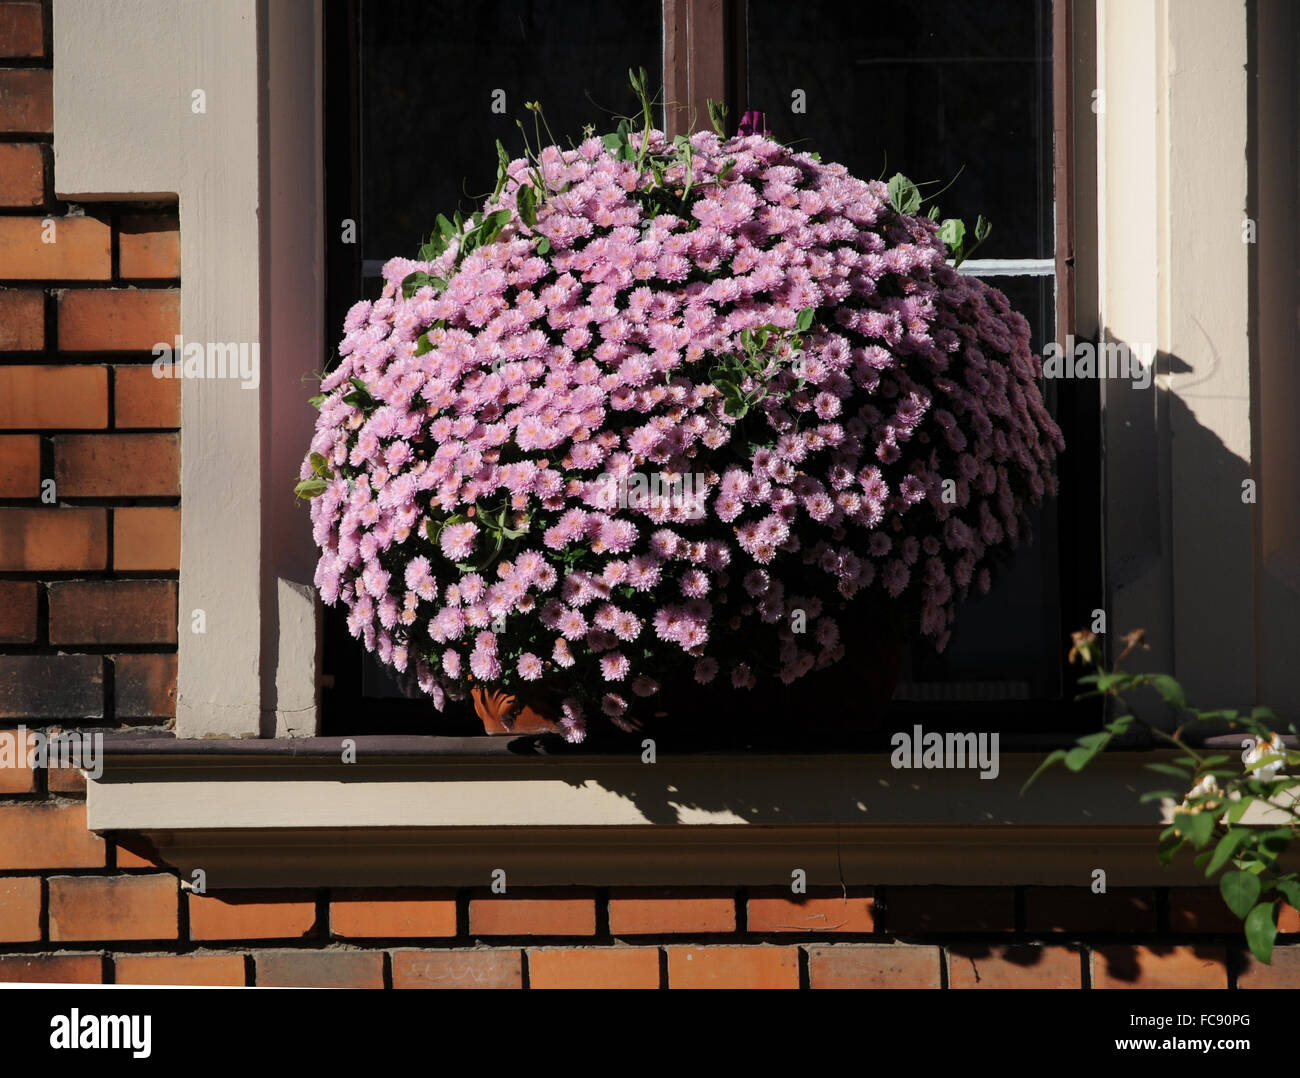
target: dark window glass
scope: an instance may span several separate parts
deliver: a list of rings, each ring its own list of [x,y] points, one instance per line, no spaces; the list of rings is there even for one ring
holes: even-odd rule
[[[774,137],[813,149],[866,178],[905,172],[929,195],[955,180],[936,200],[944,215],[962,217],[971,225],[979,212],[993,222],[993,234],[974,257],[1017,261],[1049,259],[1054,255],[1051,102],[1051,0],[927,0],[846,5],[836,0],[811,0],[795,5],[766,0],[750,0],[748,7],[748,108],[763,111]],[[1002,567],[990,596],[971,598],[960,611],[949,644],[940,656],[926,643],[910,647],[897,699],[931,701],[1057,698],[1061,690],[1061,604],[1056,506],[1051,503],[1032,519],[1035,542]],[[1034,351],[1055,337],[1055,283],[1051,265],[1033,267],[1038,276],[997,276],[989,279],[1031,323]],[[1055,387],[1048,386],[1048,406],[1055,412]]]
[[[645,67],[653,85],[662,78],[662,0],[377,0],[365,0],[360,11],[361,247],[366,261],[413,255],[439,213],[477,209],[494,184],[497,166],[493,140],[500,139],[513,157],[523,153],[523,137],[515,123],[522,118],[536,147],[531,114],[524,109],[525,101],[539,101],[555,139],[581,141],[583,125],[594,124],[598,131],[613,129],[609,116],[634,110],[626,78],[629,68]]]
[[[859,177],[886,177],[900,170],[915,181],[940,181],[922,191],[932,193],[964,171],[938,202],[946,215],[970,219],[983,212],[995,229],[976,257],[1027,258],[1053,255],[1050,0],[919,0],[847,3],[842,0],[803,0],[796,4],[766,0],[748,0],[748,108],[763,110],[775,138],[817,150],[824,160],[841,162]],[[804,112],[794,112],[796,91],[804,91]]]

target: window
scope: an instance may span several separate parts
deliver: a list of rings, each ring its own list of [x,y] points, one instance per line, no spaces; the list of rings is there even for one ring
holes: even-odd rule
[[[356,298],[377,293],[379,268],[392,255],[413,253],[438,213],[491,189],[495,137],[514,154],[523,148],[516,122],[526,100],[542,100],[550,127],[560,139],[627,109],[626,70],[639,65],[663,76],[669,131],[707,125],[706,99],[726,99],[733,125],[745,109],[762,109],[775,138],[815,148],[863,177],[905,172],[934,194],[946,215],[990,218],[995,231],[963,271],[992,278],[1031,322],[1035,350],[1069,330],[1070,215],[1060,194],[1069,189],[1069,0],[1002,0],[976,5],[954,0],[846,6],[834,0],[811,0],[796,6],[764,0],[705,5],[688,0],[643,0],[613,5],[594,0],[442,0],[434,3],[353,0],[329,9],[326,28],[326,194],[330,220],[356,219],[358,243],[330,245],[327,341],[336,342],[346,309]],[[1067,632],[1085,623],[1101,594],[1095,384],[1047,382],[1044,395],[1066,436],[1060,496],[1037,515],[1033,542],[1005,567],[991,595],[968,601],[942,656],[923,644],[911,649],[895,701],[900,714],[925,714],[933,727],[983,714],[1003,729],[1068,729],[1077,721],[1062,663]],[[340,732],[364,705],[367,729],[428,732],[429,709],[423,700],[411,700],[349,636],[336,612],[327,610],[325,732]],[[446,732],[475,733],[478,725],[466,710],[463,728],[448,710]]]

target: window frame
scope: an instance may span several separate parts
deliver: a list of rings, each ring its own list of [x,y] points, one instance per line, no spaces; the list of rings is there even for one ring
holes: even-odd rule
[[[1058,664],[1060,696],[1002,700],[895,700],[888,715],[890,726],[921,722],[929,729],[996,728],[1009,734],[1050,732],[1063,736],[1094,728],[1103,712],[1099,701],[1076,701],[1064,654],[1070,631],[1088,625],[1095,609],[1104,607],[1104,508],[1101,470],[1100,388],[1090,383],[1074,383],[1059,398],[1058,418],[1068,446],[1061,459],[1062,493],[1047,503],[1055,515],[1058,536],[1056,572],[1060,611]],[[747,78],[747,0],[663,0],[664,123],[670,135],[708,126],[707,100],[723,100],[734,123],[745,110]],[[1076,35],[1082,8],[1090,13],[1093,0],[1051,0],[1054,247],[1052,274],[1020,274],[1055,278],[1055,339],[1088,337],[1076,327],[1075,205],[1079,184],[1075,171],[1074,145],[1081,104],[1075,92]],[[326,7],[323,20],[325,204],[327,221],[360,220],[361,83],[359,33],[362,0],[344,0]],[[428,701],[366,694],[362,670],[369,658],[343,629],[343,619],[325,612],[322,649],[330,674],[323,679],[321,730],[337,734],[356,725],[358,714],[382,708],[381,728],[394,735],[423,733],[429,727]],[[331,346],[348,308],[362,294],[366,278],[361,244],[329,244],[326,262],[326,340]],[[879,730],[821,737],[828,752],[879,744]],[[475,723],[471,715],[446,727],[449,734],[473,734]],[[715,744],[707,733],[698,737],[698,747]],[[989,260],[989,268],[1000,269],[1011,260]]]

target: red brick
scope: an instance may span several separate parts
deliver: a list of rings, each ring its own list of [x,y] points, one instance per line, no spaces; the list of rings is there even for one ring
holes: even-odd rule
[[[59,429],[103,429],[108,423],[108,368],[100,366],[22,366],[0,366],[0,429],[36,430]]]
[[[708,947],[668,947],[669,988],[799,988],[798,948],[791,947],[758,946],[712,946]]]
[[[383,988],[383,954],[378,952],[290,950],[262,952],[255,955],[256,983],[261,986],[323,988]]]
[[[36,58],[45,56],[42,6],[39,0],[8,0],[0,4],[0,58]]]
[[[187,954],[183,955],[122,955],[115,958],[115,984],[175,986],[242,986],[246,984],[244,955],[211,955]]]
[[[793,932],[797,931],[870,933],[874,931],[874,900],[870,889],[853,889],[846,894],[838,888],[816,888],[805,895],[794,895],[787,888],[755,892],[748,901],[747,924],[749,932]]]
[[[179,494],[180,453],[178,434],[134,434],[62,435],[54,437],[55,477],[59,497],[107,497],[174,496]]]
[[[51,792],[74,796],[86,793],[86,778],[80,767],[51,767],[47,772],[47,786]]]
[[[506,896],[479,896],[471,899],[469,914],[471,935],[547,935],[564,936],[595,935],[595,909],[594,892],[576,889],[551,890],[547,889],[531,889]]]
[[[0,983],[49,983],[100,984],[103,979],[103,961],[99,954],[85,955],[29,955],[0,957]]]
[[[522,955],[518,949],[459,949],[455,950],[410,950],[394,952],[392,957],[393,987],[397,989],[517,989],[522,987]]]
[[[1078,988],[1082,986],[1080,954],[1072,948],[1023,945],[992,948],[976,944],[951,947],[949,953],[949,984],[951,988],[1011,988],[1015,989]]]
[[[57,805],[41,803],[15,805],[0,805],[0,870],[99,868],[106,866],[106,850],[104,840],[86,830],[86,810],[84,804]]]
[[[37,290],[18,290],[6,289],[0,291],[0,351],[38,351],[44,348],[44,318],[45,298],[43,293]]]
[[[162,860],[148,842],[139,836],[133,836],[131,842],[136,848],[130,848],[119,843],[115,845],[115,863],[119,869],[155,869],[164,867]]]
[[[1244,989],[1291,989],[1300,988],[1300,947],[1292,946],[1274,947],[1270,964],[1265,965],[1246,953],[1240,960],[1242,969],[1238,976],[1238,987]]]
[[[1194,888],[1170,888],[1168,903],[1170,930],[1177,933],[1195,933],[1242,934],[1243,924],[1226,905],[1217,887],[1198,887]]]
[[[0,497],[11,498],[34,498],[39,496],[41,475],[40,454],[40,438],[34,434],[0,435]]]
[[[173,378],[157,378],[151,365],[116,366],[114,376],[115,412],[114,421],[116,428],[162,428],[175,429],[180,427],[181,380]]]
[[[1228,984],[1225,948],[1218,946],[1144,946],[1112,945],[1095,948],[1093,956],[1093,987],[1098,988],[1140,988],[1145,989],[1226,988]]]
[[[34,643],[37,638],[37,584],[33,581],[18,581],[2,580],[0,584],[0,643]]]
[[[52,644],[75,644],[82,645],[175,643],[177,639],[177,582],[165,580],[101,580],[97,581],[57,581],[47,585],[49,600],[49,638]]]
[[[60,654],[56,655],[0,655],[0,719],[34,720],[39,719],[76,720],[103,718],[104,712],[103,659],[99,656]]]
[[[0,508],[0,571],[55,571],[107,569],[107,515],[103,508],[61,508]]]
[[[20,208],[28,208],[41,205],[44,200],[44,171],[43,152],[40,144],[30,143],[0,143],[0,206]],[[0,32],[0,42],[4,38]]]
[[[170,717],[175,715],[177,660],[176,654],[130,654],[114,656],[116,703],[115,713],[119,719],[132,719]]]
[[[113,509],[113,565],[116,570],[159,571],[179,569],[180,541],[180,509],[175,507],[133,507]]]
[[[21,794],[34,792],[36,788],[36,772],[28,765],[30,748],[34,745],[35,737],[33,731],[28,731],[22,746],[18,745],[18,730],[0,730],[0,794]]]
[[[736,904],[733,892],[714,889],[666,888],[625,888],[612,890],[608,903],[610,931],[615,936],[646,934],[697,933],[722,933],[736,931]]]
[[[657,989],[660,984],[659,950],[652,947],[616,947],[612,948],[534,949],[528,952],[530,989]]]
[[[41,879],[37,877],[0,878],[0,942],[35,942],[41,939],[40,919],[42,902],[41,895]]]
[[[111,228],[106,224],[92,217],[15,217],[0,217],[0,271],[7,280],[86,280],[107,281],[111,276]]]
[[[376,897],[372,891],[341,891],[333,896],[330,909],[331,930],[334,935],[347,938],[425,937],[449,937],[457,934],[455,893],[451,891],[402,892],[396,895]]]
[[[125,279],[172,279],[180,277],[180,254],[179,225],[177,217],[144,217],[132,216],[121,219],[119,235],[119,273]]]
[[[1101,894],[1093,893],[1088,885],[1075,887],[1030,887],[1025,890],[1026,929],[1030,932],[1102,933],[1107,932],[1154,932],[1156,928],[1155,899],[1152,891],[1137,889],[1113,889]]]
[[[1007,932],[1015,930],[1014,895],[1011,889],[986,887],[891,887],[888,892],[888,906],[885,916],[885,926],[892,935],[911,935],[944,932]]]
[[[298,894],[291,896],[274,896],[261,892],[242,893],[226,892],[220,895],[188,894],[190,934],[192,940],[303,938],[312,935],[316,920],[315,902]]]
[[[176,939],[178,935],[178,880],[172,875],[135,875],[103,877],[50,877],[49,882],[49,928],[51,941]]]
[[[52,98],[52,71],[47,69],[0,69],[0,134],[52,134],[53,117]]]
[[[61,351],[151,351],[156,344],[164,343],[170,346],[179,332],[179,290],[109,290],[69,290],[60,295],[58,309],[58,346]]]
[[[878,945],[838,944],[838,945],[807,948],[811,989],[938,989],[941,985],[940,952],[937,947],[902,945]]]

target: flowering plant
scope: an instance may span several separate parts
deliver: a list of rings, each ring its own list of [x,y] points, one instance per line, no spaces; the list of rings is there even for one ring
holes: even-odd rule
[[[350,309],[336,367],[322,381],[315,438],[301,472],[320,555],[315,581],[325,602],[347,606],[349,631],[397,671],[410,671],[438,707],[473,682],[519,694],[540,683],[561,688],[563,730],[578,741],[594,708],[626,727],[640,699],[655,697],[667,677],[750,688],[769,670],[789,683],[844,656],[840,625],[874,597],[919,615],[920,631],[943,647],[959,600],[973,587],[988,591],[991,565],[1023,536],[1028,508],[1054,489],[1053,461],[1064,444],[1037,391],[1040,362],[1029,350],[1029,327],[998,290],[954,271],[946,258],[954,224],[920,216],[915,186],[866,180],[758,134],[725,138],[715,131],[670,139],[652,127],[642,81],[643,119],[568,150],[552,145],[510,161],[500,143],[497,187],[469,220],[443,218],[417,261],[398,257],[385,264],[383,296]]]
[[[1105,666],[1102,641],[1091,630],[1074,631],[1068,658],[1094,670],[1078,680],[1086,689],[1079,698],[1106,697],[1112,716],[1102,729],[1080,737],[1073,747],[1050,752],[1026,783],[1021,795],[1045,771],[1060,762],[1076,773],[1091,764],[1113,741],[1140,732],[1178,753],[1145,767],[1179,782],[1178,789],[1152,790],[1141,795],[1141,802],[1161,801],[1172,810],[1172,821],[1159,835],[1157,854],[1166,866],[1187,846],[1196,851],[1195,864],[1209,879],[1218,876],[1220,893],[1227,907],[1242,921],[1246,941],[1254,957],[1269,964],[1284,904],[1300,909],[1300,873],[1285,856],[1300,829],[1300,779],[1294,773],[1300,753],[1286,744],[1298,734],[1295,722],[1285,724],[1268,707],[1254,707],[1247,713],[1233,709],[1202,710],[1189,705],[1182,685],[1169,674],[1126,672],[1120,664],[1137,649],[1148,649],[1144,630],[1138,629],[1119,637],[1124,647],[1110,668]],[[1202,734],[1224,728],[1243,736],[1239,766],[1228,753],[1207,751]],[[1176,724],[1172,731],[1137,712],[1133,699],[1153,689]]]

